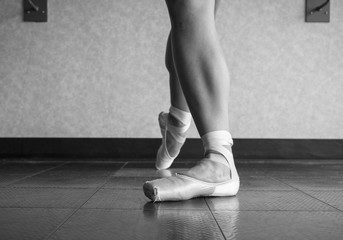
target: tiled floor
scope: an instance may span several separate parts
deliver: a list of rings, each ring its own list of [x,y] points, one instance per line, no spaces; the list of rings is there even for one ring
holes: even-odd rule
[[[283,163],[253,163],[246,161],[238,161],[237,166],[241,179],[241,189],[236,197],[202,198],[181,202],[151,203],[142,193],[142,184],[147,180],[172,174],[193,165],[191,161],[177,162],[170,171],[155,171],[153,162],[118,161],[114,162],[70,162],[66,161],[50,162],[22,162],[4,161],[0,162],[0,239],[8,240],[15,239],[80,239],[84,240],[91,239],[159,239],[312,239],[343,239],[343,161],[317,163],[313,161],[295,161],[285,164],[285,159]]]

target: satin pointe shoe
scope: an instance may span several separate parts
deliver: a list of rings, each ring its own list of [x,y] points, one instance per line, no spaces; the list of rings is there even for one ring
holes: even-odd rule
[[[184,133],[188,130],[190,124],[180,127],[176,127],[169,124],[168,123],[168,113],[161,112],[159,115],[159,123],[161,131],[162,137],[162,143],[158,150],[156,158],[156,162],[155,166],[157,170],[165,169],[169,168],[175,159],[178,155],[182,146],[185,142],[186,138]],[[170,155],[167,148],[167,135],[168,131],[170,133],[168,136],[181,145],[181,146],[176,155],[174,156],[170,156]]]
[[[230,167],[230,172],[231,178],[226,181],[213,183],[204,181],[182,174],[175,174],[174,176],[148,181],[143,185],[143,189],[146,196],[150,199],[155,202],[164,201],[177,201],[186,200],[197,197],[220,196],[232,196],[236,195],[239,189],[239,185],[240,183],[239,178],[234,162],[232,154],[228,149],[221,145],[211,147],[210,152],[214,152],[222,154],[226,159]],[[214,161],[209,159],[204,160],[207,161]]]

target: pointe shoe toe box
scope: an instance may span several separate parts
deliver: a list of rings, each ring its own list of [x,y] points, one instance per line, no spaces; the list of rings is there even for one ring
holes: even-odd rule
[[[230,180],[223,182],[217,183],[213,183],[202,181],[185,175],[175,174],[177,175],[166,178],[157,179],[152,181],[148,181],[143,185],[143,189],[146,196],[153,201],[175,201],[186,200],[197,197],[216,196],[234,196],[238,192],[239,186],[239,180]]]

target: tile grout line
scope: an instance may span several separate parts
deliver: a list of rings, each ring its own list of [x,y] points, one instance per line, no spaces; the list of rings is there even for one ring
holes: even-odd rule
[[[28,178],[38,175],[42,173],[47,172],[53,169],[58,168],[70,162],[64,162],[62,163],[57,165],[40,171],[32,174],[31,175],[27,175],[21,178],[15,180],[11,182],[6,185],[5,185],[1,187],[6,188],[15,183]]]
[[[287,183],[282,181],[282,180],[272,177],[271,178],[273,179],[287,185],[292,188],[293,188],[302,193],[312,198],[325,204],[326,205],[327,205],[335,209],[337,209],[335,210],[343,213],[343,210],[340,209],[334,206],[332,206],[332,205],[317,198],[299,189]]]
[[[50,234],[46,236],[48,237],[43,238],[47,240],[63,226],[73,215],[85,205],[89,200],[90,199],[103,187],[114,174],[118,171],[119,171],[125,167],[128,163],[129,162],[124,162],[122,166],[118,169],[114,170],[113,173],[109,174],[109,175],[101,185],[97,187],[91,196],[86,200],[78,207],[76,208],[52,231],[51,230]]]
[[[217,220],[214,215],[210,207],[209,206],[207,201],[206,198],[204,200],[213,218],[217,225],[217,226],[219,229],[224,239],[227,240],[225,235]]]

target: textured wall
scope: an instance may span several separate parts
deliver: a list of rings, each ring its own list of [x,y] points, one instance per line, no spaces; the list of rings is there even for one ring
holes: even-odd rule
[[[0,10],[0,137],[160,137],[156,119],[160,110],[168,110],[169,96],[167,74],[163,64],[165,43],[169,29],[169,22],[163,0],[49,0],[49,14],[47,23],[22,23],[22,0],[0,0],[2,6]],[[343,30],[343,1],[331,1],[331,20],[329,24],[304,22],[305,1],[293,0],[227,0],[222,2],[218,18],[218,30],[231,73],[231,130],[234,137],[245,138],[343,138]],[[193,126],[190,136],[195,137],[199,136]]]

